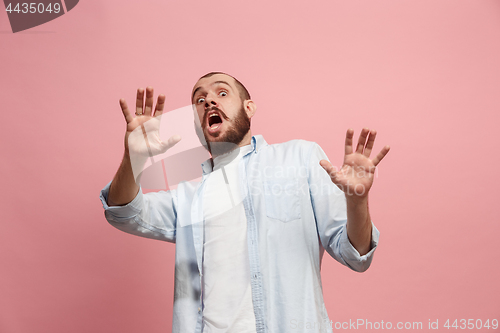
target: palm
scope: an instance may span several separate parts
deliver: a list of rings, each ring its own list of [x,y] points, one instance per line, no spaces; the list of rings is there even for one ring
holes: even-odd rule
[[[328,161],[324,160],[320,162],[322,166],[329,174],[333,183],[334,183],[342,190],[349,195],[366,196],[373,183],[376,166],[384,157],[389,152],[389,147],[385,146],[375,158],[369,159],[375,141],[376,131],[371,131],[365,128],[361,132],[356,150],[353,150],[352,140],[354,132],[350,128],[347,132],[346,136],[344,161],[341,169],[337,171]]]
[[[361,154],[357,153],[353,153],[345,156],[343,165],[341,169],[337,174],[337,182],[344,187],[351,185],[354,190],[360,189],[364,189],[367,191],[370,189],[373,182],[375,167],[370,159]]]
[[[155,117],[149,116],[141,116],[139,117],[135,117],[133,121],[127,124],[127,132],[126,137],[130,154],[135,155],[149,157],[163,153],[165,150],[159,134],[160,116]]]
[[[159,95],[154,113],[152,112],[153,104],[153,88],[149,87],[146,90],[146,100],[144,108],[144,90],[138,88],[137,95],[135,118],[128,108],[126,103],[123,99],[119,101],[127,123],[127,131],[125,137],[125,148],[129,151],[130,155],[141,159],[151,157],[163,153],[168,149],[177,143],[181,138],[177,135],[172,137],[166,142],[162,142],[159,133],[161,114],[162,116],[165,100],[165,95]]]

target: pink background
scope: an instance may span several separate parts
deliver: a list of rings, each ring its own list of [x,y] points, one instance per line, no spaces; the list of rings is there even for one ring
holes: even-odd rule
[[[363,319],[375,322],[424,322],[439,320],[440,331],[446,319],[500,319],[500,295],[498,191],[500,187],[498,133],[500,98],[500,2],[495,0],[345,1],[117,1],[82,0],[72,11],[55,20],[24,32],[12,34],[4,9],[0,13],[0,110],[2,117],[0,169],[4,184],[1,192],[0,275],[0,333],[171,332],[173,292],[174,245],[131,236],[114,229],[106,222],[98,195],[101,188],[112,179],[123,153],[124,120],[117,101],[123,97],[133,106],[136,88],[150,85],[167,96],[168,110],[188,106],[192,86],[198,77],[214,69],[231,73],[246,84],[259,108],[252,124],[254,134],[263,134],[270,144],[298,138],[319,142],[335,165],[342,163],[344,130],[352,126],[358,135],[362,126],[378,129],[376,150],[389,143],[393,149],[381,164],[370,197],[371,215],[382,236],[372,267],[364,274],[354,273],[325,256],[322,271],[326,306],[333,322]]]

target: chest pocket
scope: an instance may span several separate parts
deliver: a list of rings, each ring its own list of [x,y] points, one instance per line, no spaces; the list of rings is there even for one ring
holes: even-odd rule
[[[284,222],[296,220],[301,218],[298,180],[282,179],[276,179],[272,180],[264,181],[264,195],[266,210],[266,215],[270,218],[277,219]]]

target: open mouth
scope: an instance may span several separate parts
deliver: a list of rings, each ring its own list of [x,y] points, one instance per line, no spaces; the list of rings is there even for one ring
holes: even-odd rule
[[[217,130],[222,124],[222,119],[218,112],[211,112],[208,116],[207,123],[208,121],[208,128],[210,132],[213,132]]]

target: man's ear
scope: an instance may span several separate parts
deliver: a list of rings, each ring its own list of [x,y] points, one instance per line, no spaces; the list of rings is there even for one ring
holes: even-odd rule
[[[257,107],[255,103],[252,100],[248,99],[244,101],[243,105],[246,113],[249,119],[253,117],[256,111]]]

